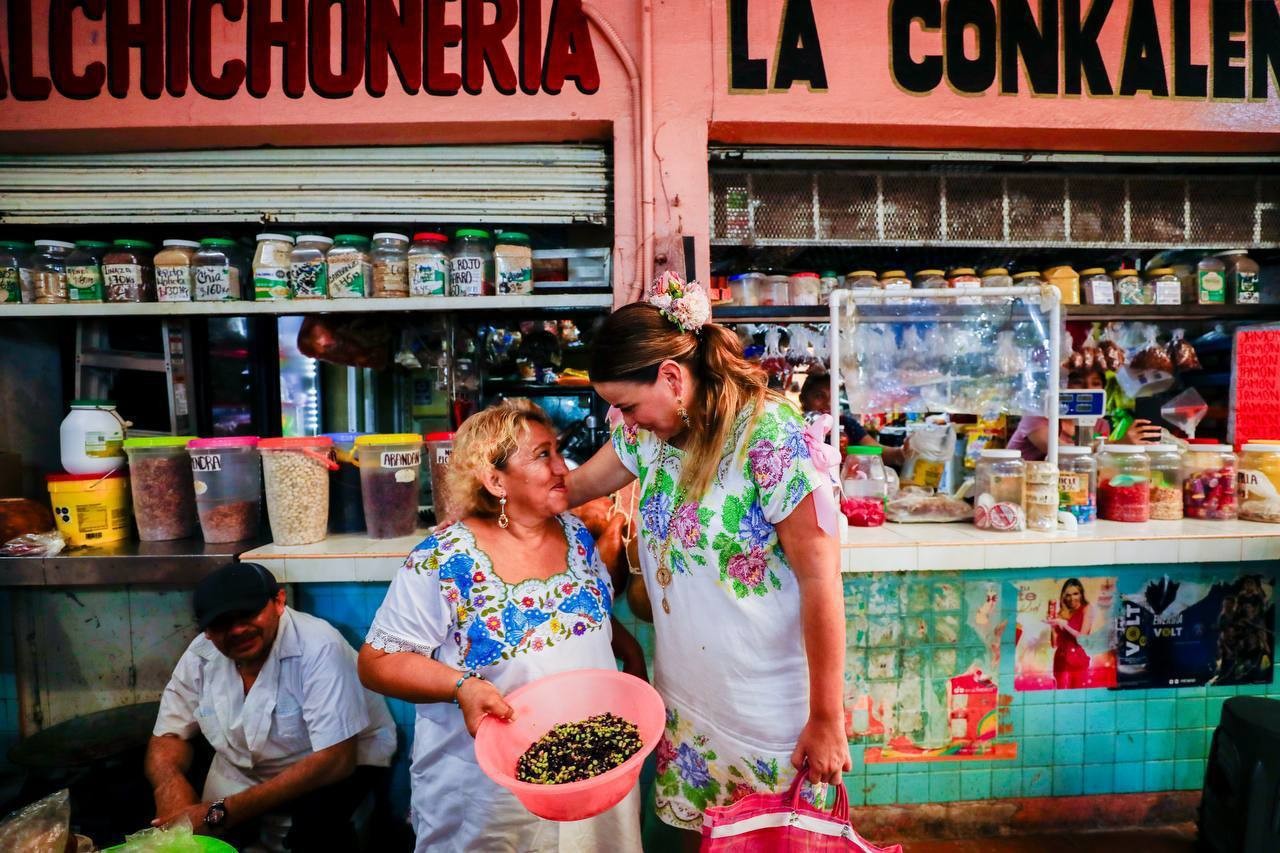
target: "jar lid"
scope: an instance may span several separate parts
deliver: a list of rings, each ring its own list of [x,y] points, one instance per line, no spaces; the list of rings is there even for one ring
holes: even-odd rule
[[[149,241],[136,239],[125,238],[119,239],[113,241],[113,245],[128,249],[143,249],[150,250],[154,249],[154,245]],[[39,245],[39,240],[36,244]]]
[[[228,436],[230,437],[200,438],[192,440],[187,445],[188,449],[202,450],[207,449],[221,449],[243,447],[256,447],[260,441],[260,437],[252,436]]]
[[[163,247],[174,247],[197,248],[200,246],[200,242],[182,239],[167,239],[162,242]]]
[[[455,231],[455,238],[460,239],[470,238],[489,239],[490,235],[489,231],[483,229],[463,228]]]
[[[1242,446],[1242,452],[1255,453],[1280,453],[1280,444],[1249,443]]]
[[[115,408],[115,402],[110,400],[86,398],[73,399],[70,403],[70,408]]]
[[[819,278],[818,273],[810,271],[800,271],[792,274],[791,277],[798,278]]]
[[[916,276],[944,276],[945,274],[943,270],[937,269],[925,269],[916,271]]]
[[[344,444],[353,444],[361,436],[366,433],[354,432],[335,432],[322,434],[330,439],[335,445]]]
[[[1108,444],[1103,448],[1103,452],[1125,454],[1145,454],[1146,448],[1142,445],[1114,444]]]
[[[349,234],[337,234],[334,238],[334,245],[361,246],[367,246],[369,243],[369,239],[361,235]]]
[[[1042,278],[1042,273],[1038,271],[1025,271],[1014,274],[1012,278],[1016,281],[1020,279],[1025,279],[1033,277],[1038,278]]]
[[[453,440],[455,436],[455,432],[434,432],[424,436],[424,441],[448,441]]]
[[[1123,268],[1112,271],[1114,276],[1136,276],[1138,272],[1134,269],[1128,268]]]
[[[78,248],[104,249],[110,246],[109,242],[97,240],[77,240],[74,245]]]
[[[296,242],[299,243],[307,242],[320,243],[326,245],[331,245],[334,241],[327,236],[311,234],[299,235]]]
[[[1076,456],[1083,456],[1092,454],[1092,449],[1089,447],[1073,446],[1060,446],[1058,450],[1059,455]]]
[[[1083,276],[1090,275],[1106,275],[1105,269],[1100,267],[1090,267],[1092,268],[1083,269],[1079,274]]]
[[[1021,451],[1014,449],[983,449],[980,457],[986,459],[1005,460],[1021,459],[1022,455]]]
[[[1220,444],[1194,444],[1188,449],[1193,452],[1229,453],[1234,451],[1230,445]]]
[[[394,232],[378,232],[373,234],[372,238],[374,241],[381,240],[395,240],[403,242],[408,242],[409,238],[407,235]]]
[[[143,448],[185,448],[193,440],[197,440],[197,436],[165,436],[133,437],[125,438],[122,444],[124,449]]]
[[[1157,276],[1172,275],[1174,271],[1170,268],[1162,267],[1147,270],[1147,274],[1150,276]]]
[[[976,275],[975,270],[972,268],[962,267],[964,268],[954,268],[951,272],[951,276],[968,275]]]
[[[1146,445],[1145,448],[1146,452],[1151,453],[1180,453],[1181,449],[1177,445],[1167,444],[1158,444],[1156,445]]]
[[[906,276],[904,270],[895,270],[897,269],[884,272],[881,277],[882,279],[895,278],[905,278]]]
[[[261,233],[255,236],[258,241],[280,241],[292,244],[294,243],[294,237],[285,234],[275,233]]]
[[[200,247],[227,248],[232,248],[238,245],[237,241],[233,239],[225,238],[209,237],[211,238],[202,238],[200,242]]]
[[[449,240],[445,234],[437,232],[418,232],[413,235],[414,242],[422,241],[443,242]]]
[[[1008,275],[1008,268],[994,267],[993,268],[989,268],[983,271],[982,276],[1004,275]]]
[[[883,448],[878,445],[849,445],[845,451],[846,455],[853,456],[881,456],[883,452]]]
[[[75,248],[74,243],[58,240],[37,240],[33,242],[35,247],[55,247],[67,249]],[[115,241],[118,244],[122,241]]]
[[[876,273],[871,270],[855,270],[847,273],[846,277],[865,277],[876,278]]]
[[[259,441],[258,448],[265,450],[283,450],[325,447],[332,447],[334,443],[332,439],[327,436],[305,436],[301,437],[280,437],[264,438]]]
[[[498,233],[498,240],[501,242],[511,241],[528,243],[530,239],[528,234],[521,232],[503,230]]]
[[[355,442],[355,446],[360,447],[386,445],[396,445],[421,443],[423,439],[422,435],[414,434],[368,434],[358,437]]]
[[[821,278],[836,278],[840,275],[834,270],[823,270],[820,275]]]
[[[31,243],[22,241],[6,240],[0,240],[0,248],[11,249],[29,250],[34,246]]]
[[[123,469],[115,469],[106,473],[77,474],[63,473],[53,473],[45,476],[46,482],[74,482],[95,481],[128,477]]]

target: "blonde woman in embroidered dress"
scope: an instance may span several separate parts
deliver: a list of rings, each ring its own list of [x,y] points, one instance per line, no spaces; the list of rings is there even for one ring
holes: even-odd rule
[[[590,373],[595,390],[622,413],[611,443],[567,477],[573,506],[640,479],[641,562],[656,629],[655,682],[669,713],[665,735],[657,750],[656,806],[665,823],[687,830],[700,830],[705,807],[729,803],[753,791],[783,791],[803,765],[814,783],[838,783],[851,764],[843,722],[844,615],[831,461],[820,439],[828,423],[806,428],[799,411],[768,388],[764,374],[744,359],[735,334],[710,322],[706,294],[668,274],[651,288],[648,302],[625,306],[610,316],[598,333]],[[688,834],[686,841],[695,850],[698,837]]]
[[[511,794],[486,777],[476,762],[473,735],[484,714],[507,718],[512,712],[502,694],[540,677],[575,668],[615,669],[610,578],[583,523],[568,512],[567,468],[557,451],[554,429],[546,415],[527,400],[506,402],[474,415],[459,428],[448,474],[451,505],[460,508],[463,518],[432,535],[415,548],[393,580],[358,657],[362,683],[379,693],[418,703],[411,766],[412,815],[418,853],[449,851],[640,851],[639,796],[635,789],[616,807],[595,818],[575,823],[556,823],[533,816]]]

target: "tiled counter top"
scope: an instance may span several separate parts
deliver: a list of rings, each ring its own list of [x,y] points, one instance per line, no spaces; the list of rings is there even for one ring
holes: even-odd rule
[[[1226,562],[1280,559],[1280,526],[1249,522],[1181,521],[1131,524],[1100,521],[1075,533],[1001,533],[980,530],[969,524],[888,524],[879,528],[846,528],[842,551],[843,572],[925,571],[1095,565]],[[411,549],[428,534],[424,529],[409,537],[374,541],[360,534],[334,535],[315,545],[287,547],[267,545],[245,552],[240,559],[264,563],[283,582],[389,581]]]

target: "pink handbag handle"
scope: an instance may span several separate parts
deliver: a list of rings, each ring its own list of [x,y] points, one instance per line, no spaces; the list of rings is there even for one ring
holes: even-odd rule
[[[835,801],[831,810],[832,818],[846,824],[850,824],[849,802],[847,796],[847,790],[842,782],[834,785],[836,792]],[[802,799],[801,794],[804,782],[808,774],[808,765],[807,760],[796,775],[789,791],[793,812],[798,812],[800,803]]]

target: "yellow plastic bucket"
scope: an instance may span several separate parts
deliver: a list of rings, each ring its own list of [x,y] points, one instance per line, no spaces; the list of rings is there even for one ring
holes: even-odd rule
[[[129,495],[129,478],[117,472],[107,474],[53,474],[46,477],[57,528],[71,547],[102,544],[122,540],[130,535],[132,512]]]

